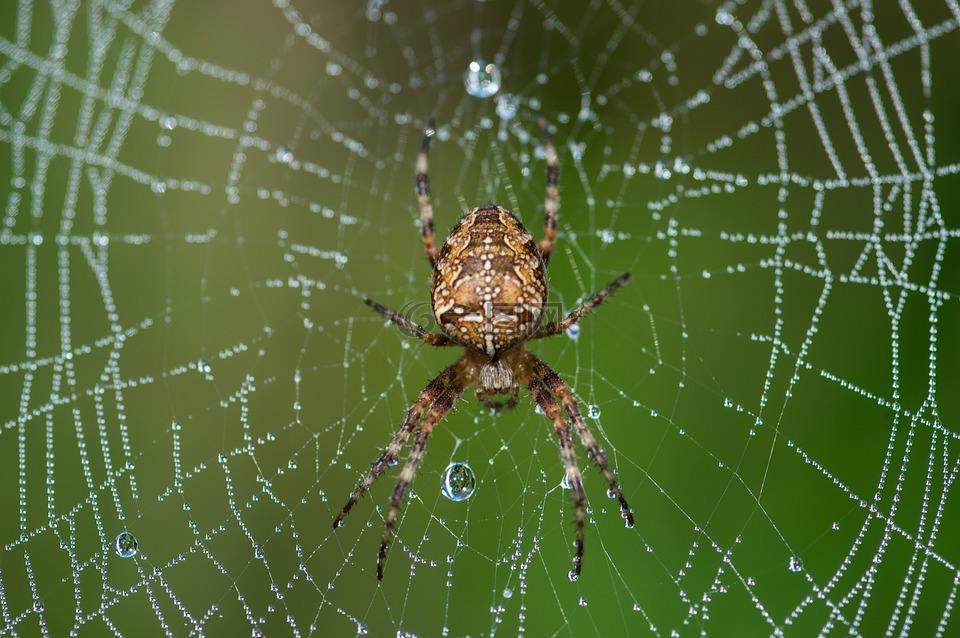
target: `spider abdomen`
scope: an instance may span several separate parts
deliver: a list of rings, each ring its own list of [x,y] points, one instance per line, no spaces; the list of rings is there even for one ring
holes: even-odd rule
[[[547,295],[547,285],[544,265],[538,247],[517,217],[502,207],[488,206],[475,209],[465,215],[449,234],[436,262],[431,300],[435,318],[447,334],[467,346],[493,357],[523,340],[538,327]]]

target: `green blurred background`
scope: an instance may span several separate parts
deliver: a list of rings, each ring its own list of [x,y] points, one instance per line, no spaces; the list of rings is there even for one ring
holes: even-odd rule
[[[0,7],[0,180],[2,196],[0,350],[0,635],[508,635],[954,635],[960,510],[952,488],[958,472],[958,160],[957,11],[955,2],[650,2],[456,2],[10,1]],[[438,119],[430,168],[438,233],[477,203],[497,202],[515,211],[540,235],[545,167],[534,116],[541,110],[554,125],[561,156],[560,240],[550,267],[551,299],[567,310],[625,270],[632,283],[581,323],[581,332],[532,345],[574,387],[638,517],[626,530],[601,478],[580,450],[589,504],[583,577],[568,582],[574,516],[550,425],[525,396],[517,409],[492,416],[468,393],[434,434],[403,514],[382,584],[374,576],[383,512],[398,471],[388,471],[335,534],[332,518],[420,389],[456,355],[409,339],[361,304],[366,295],[425,320],[431,274],[417,235],[412,163],[427,116]],[[440,475],[450,461],[469,462],[479,482],[473,498],[455,504],[440,494]],[[483,99],[465,93],[463,73],[472,59],[495,61],[503,77],[499,96]],[[123,529],[137,536],[138,554],[121,559],[113,545]]]

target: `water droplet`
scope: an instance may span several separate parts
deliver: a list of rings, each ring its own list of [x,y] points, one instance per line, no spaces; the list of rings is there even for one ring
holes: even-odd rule
[[[748,577],[745,581],[747,585],[752,587],[756,585],[756,581],[754,577]]]
[[[578,605],[582,607],[584,607],[588,605],[587,600],[583,597],[581,596],[578,601]]]
[[[568,580],[571,582],[575,582],[579,579],[579,574],[577,574],[575,570],[571,569],[568,573]]]
[[[115,543],[115,550],[118,556],[122,558],[130,558],[134,556],[138,553],[138,542],[135,536],[130,531],[123,531],[116,536]]]
[[[504,93],[497,96],[496,112],[498,116],[505,120],[509,120],[516,116],[517,112],[518,112],[519,100],[515,95]]]
[[[566,330],[566,334],[570,339],[575,341],[579,338],[581,330],[579,324],[573,324]]]
[[[565,472],[561,480],[560,485],[562,489],[571,489],[572,485],[569,475]]]
[[[339,76],[342,71],[341,65],[333,61],[329,61],[326,66],[326,71],[329,76]]]
[[[510,588],[505,588],[503,591],[503,597],[508,599],[512,597],[514,591]]]
[[[464,82],[467,93],[473,96],[483,98],[488,98],[494,95],[499,91],[501,84],[501,74],[496,65],[478,59],[470,62],[464,76]]]
[[[264,555],[263,552],[262,548],[259,546],[255,546],[254,549],[254,558],[258,560],[262,559]]]
[[[831,524],[831,529],[835,531],[839,530],[840,529],[840,525],[839,522],[835,521]]]
[[[790,556],[788,563],[788,569],[790,572],[797,573],[803,570],[803,566],[802,561],[799,557],[795,556]]]
[[[600,407],[594,404],[589,404],[587,414],[589,418],[594,419],[598,419],[601,413]]]
[[[606,494],[608,499],[612,499],[616,498],[616,494],[612,488],[608,488],[606,492]]]
[[[447,466],[442,475],[441,480],[441,490],[444,496],[453,501],[458,502],[468,499],[474,493],[476,486],[476,478],[474,473],[470,466],[465,463],[459,462],[452,462]]]
[[[42,613],[45,609],[44,605],[39,601],[36,601],[33,606],[33,610],[37,613]]]

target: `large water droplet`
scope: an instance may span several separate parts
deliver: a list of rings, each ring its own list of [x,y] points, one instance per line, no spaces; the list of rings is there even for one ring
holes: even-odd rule
[[[570,582],[574,582],[578,580],[579,576],[579,574],[577,574],[575,570],[571,569],[568,573],[568,579]]]
[[[599,406],[591,403],[588,407],[588,411],[587,414],[589,418],[594,419],[600,418],[601,411]]]
[[[122,558],[130,558],[134,556],[138,553],[138,542],[135,536],[130,531],[123,531],[116,536],[115,543],[115,550],[118,556]]]
[[[464,76],[464,82],[467,93],[476,97],[485,98],[491,97],[499,91],[501,84],[501,74],[496,65],[484,61],[479,58],[470,62]]]
[[[447,466],[442,475],[441,480],[441,490],[444,496],[453,501],[458,502],[468,499],[474,493],[476,486],[476,478],[473,470],[466,463],[458,462],[452,462]]]

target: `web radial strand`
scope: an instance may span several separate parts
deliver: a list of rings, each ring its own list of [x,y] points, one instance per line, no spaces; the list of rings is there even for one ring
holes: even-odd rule
[[[668,13],[638,2],[575,3],[516,0],[452,3],[210,2],[90,3],[20,1],[0,5],[0,335],[0,635],[461,635],[553,633],[575,635],[720,635],[731,625],[750,635],[819,634],[949,636],[957,634],[957,447],[958,221],[956,118],[960,9],[956,0],[882,2],[786,0],[686,4]],[[580,398],[579,421],[560,439],[531,393],[465,396],[434,431],[394,529],[383,583],[376,585],[375,557],[398,467],[384,456],[368,505],[354,507],[344,529],[330,529],[347,495],[400,426],[420,390],[457,356],[428,307],[431,256],[463,211],[492,202],[516,213],[535,239],[549,244],[552,322],[590,306],[530,346]],[[571,483],[566,468],[587,430],[633,508],[634,528],[625,528],[615,492],[581,452],[582,480]],[[590,296],[627,270],[633,280],[595,308]],[[585,570],[573,584],[567,575],[582,546]],[[416,176],[425,127],[432,153]]]

